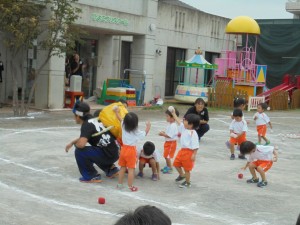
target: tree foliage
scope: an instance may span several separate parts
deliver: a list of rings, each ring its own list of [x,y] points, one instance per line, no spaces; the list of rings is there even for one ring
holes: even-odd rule
[[[0,30],[4,37],[5,44],[10,50],[12,57],[11,62],[14,91],[13,99],[18,96],[16,95],[18,85],[14,68],[17,64],[20,68],[24,68],[23,63],[25,57],[28,49],[32,47],[32,43],[36,40],[38,40],[38,48],[47,52],[44,61],[39,63],[40,67],[36,71],[34,82],[29,94],[28,101],[24,111],[26,115],[30,103],[31,103],[36,85],[36,81],[39,75],[52,56],[63,56],[69,49],[73,49],[75,45],[75,41],[79,40],[81,30],[75,26],[73,26],[74,22],[80,17],[81,9],[73,5],[79,0],[1,0],[0,5]],[[21,57],[20,62],[16,62],[12,63],[12,59],[15,59],[16,54],[21,54],[23,58]],[[16,98],[13,105],[18,106],[19,101]],[[24,93],[22,93],[22,100],[21,105],[24,105]],[[22,74],[22,80],[26,79]]]

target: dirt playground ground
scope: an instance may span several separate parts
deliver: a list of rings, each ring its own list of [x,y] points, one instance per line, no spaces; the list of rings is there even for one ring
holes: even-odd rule
[[[130,192],[126,189],[120,190],[116,189],[117,180],[105,178],[103,182],[98,184],[91,184],[81,183],[77,180],[80,176],[75,160],[73,150],[68,153],[64,151],[65,145],[79,135],[79,126],[75,124],[73,115],[70,110],[65,110],[52,112],[32,111],[27,117],[13,118],[11,109],[1,107],[0,112],[0,209],[1,213],[0,220],[0,225],[111,225],[128,210],[132,210],[139,206],[148,204],[156,206],[163,210],[171,219],[173,225],[294,225],[300,212],[300,110],[267,112],[274,127],[274,132],[267,134],[271,141],[271,145],[277,145],[279,149],[279,159],[267,173],[268,186],[261,188],[245,182],[251,177],[247,170],[243,179],[238,179],[239,168],[245,165],[245,161],[238,159],[233,161],[229,160],[229,151],[224,144],[228,137],[231,110],[221,111],[209,109],[210,117],[209,123],[211,128],[201,141],[194,170],[191,177],[192,187],[188,189],[180,189],[174,180],[178,174],[161,174],[161,180],[155,182],[150,179],[151,173],[150,168],[145,170],[146,178],[135,180],[135,185],[139,187],[139,191],[135,193]],[[164,139],[156,134],[166,127],[164,111],[165,109],[152,110],[130,109],[138,114],[140,121],[140,128],[144,129],[145,121],[149,120],[152,124],[151,130],[146,139],[154,142],[158,151],[162,153]],[[250,122],[249,126],[248,139],[257,142],[255,126],[252,116],[255,112],[246,112],[245,118]],[[189,105],[178,105],[182,117]],[[106,204],[100,205],[97,201],[100,196],[106,198]],[[161,166],[166,166],[162,157],[160,161]]]

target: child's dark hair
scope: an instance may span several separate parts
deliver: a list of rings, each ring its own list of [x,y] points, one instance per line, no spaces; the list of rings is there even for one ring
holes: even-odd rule
[[[201,104],[201,102],[204,106],[206,104],[204,100],[201,98],[197,98],[194,103],[195,104]]]
[[[138,117],[135,113],[131,112],[130,112],[126,114],[123,120],[123,124],[125,129],[127,132],[131,132],[136,130],[138,126]]]
[[[172,119],[173,117],[173,116],[171,112],[167,109],[165,112],[165,113],[171,117]],[[178,117],[179,116],[179,112],[174,106],[175,113]]]
[[[146,156],[148,156],[152,155],[155,150],[155,146],[153,142],[148,141],[144,143],[143,147],[143,151]]]
[[[128,105],[127,101],[122,98],[120,98],[119,101],[120,102],[123,104],[124,104]]]
[[[258,106],[262,106],[261,107],[264,111],[268,109],[268,107],[267,103],[259,103]]]
[[[73,110],[72,108],[72,112],[76,115],[80,117],[79,118],[85,121],[86,120],[90,118],[90,107],[87,103],[79,101],[77,101],[74,105]]]
[[[253,142],[249,141],[246,141],[242,143],[241,142],[240,149],[241,154],[246,155],[244,154],[249,154],[252,150],[256,148],[256,146]]]
[[[246,105],[246,100],[243,98],[237,98],[239,97],[235,98],[233,102],[234,106],[234,108],[237,108],[243,105]]]
[[[100,113],[102,110],[103,109],[98,109],[94,112],[93,116],[96,117],[98,117]]]
[[[127,213],[114,224],[115,225],[145,225],[171,225],[172,223],[169,217],[160,209],[154,206],[146,205],[145,206],[141,206],[137,208],[134,212],[129,212]]]
[[[184,119],[188,122],[189,126],[190,125],[192,124],[193,125],[193,129],[197,129],[195,128],[199,127],[200,123],[200,116],[195,114],[187,114]]]
[[[243,113],[241,109],[237,108],[235,109],[234,109],[233,113],[233,117],[243,117]]]

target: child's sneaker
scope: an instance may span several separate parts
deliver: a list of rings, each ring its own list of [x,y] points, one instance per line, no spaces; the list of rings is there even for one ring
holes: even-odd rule
[[[189,182],[184,181],[184,182],[179,185],[180,188],[190,188],[191,187],[191,183]]]
[[[269,145],[270,144],[270,140],[268,140],[265,144],[265,146]]]
[[[245,160],[246,159],[245,155],[241,154],[240,155],[239,153],[238,158],[241,159]]]
[[[165,167],[163,171],[162,172],[162,173],[167,174],[171,174],[173,171],[174,170],[169,167]]]
[[[143,174],[144,173],[140,172],[137,174],[137,178],[143,178]]]
[[[152,174],[152,179],[153,181],[157,181],[158,179],[158,175],[156,174]]]
[[[257,142],[257,143],[254,144],[256,145],[261,145],[261,142]]]
[[[179,175],[175,180],[177,182],[181,181],[185,179],[185,174],[183,177]]]
[[[110,169],[106,175],[108,178],[113,178],[117,176],[118,176],[119,172],[119,168],[115,167],[111,169]]]
[[[231,154],[230,159],[230,160],[234,160],[235,159],[235,155],[233,154]]]
[[[247,183],[258,183],[259,181],[258,177],[257,179],[254,179],[252,176],[252,178],[247,180]]]
[[[134,192],[138,191],[138,188],[134,186],[130,186],[132,187],[128,187],[130,191]]]
[[[257,185],[258,187],[262,187],[267,186],[267,181],[260,181],[262,182],[258,182]]]
[[[123,184],[117,184],[117,189],[121,190],[122,188],[123,190]]]
[[[99,174],[97,175],[93,178],[89,180],[88,180],[83,177],[79,178],[80,183],[81,182],[88,183],[98,183],[102,182],[101,177],[101,175]]]
[[[170,167],[166,166],[160,170],[162,171],[160,172],[163,172],[169,169],[169,168]]]
[[[228,149],[230,149],[230,142],[228,141],[226,141],[225,144]]]

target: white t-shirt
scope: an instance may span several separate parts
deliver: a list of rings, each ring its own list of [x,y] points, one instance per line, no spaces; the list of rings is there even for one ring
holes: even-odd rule
[[[254,118],[256,115],[257,119],[255,121],[257,126],[262,125],[268,124],[270,121],[269,117],[264,113],[257,113],[259,112],[255,113]]]
[[[273,157],[273,155],[274,147],[272,146],[257,145],[256,147],[256,151],[250,154],[248,160],[248,162],[252,162],[254,161],[261,160],[272,161]]]
[[[230,125],[229,128],[231,131],[232,129],[235,134],[240,134],[245,131],[246,133],[248,130],[247,122],[243,120],[239,122],[235,120],[233,120]]]
[[[165,141],[173,141],[178,139],[178,127],[176,123],[177,122],[171,122],[173,123],[169,123],[167,127],[165,132],[167,136],[171,137],[169,138],[165,138]]]
[[[156,150],[153,152],[154,153],[148,156],[144,154],[143,149],[144,148],[140,147],[138,149],[138,158],[142,157],[148,159],[155,158],[153,159],[157,162],[159,162],[159,158],[157,153]]]
[[[135,146],[136,146],[137,142],[144,139],[146,135],[146,132],[138,129],[132,132],[127,132],[124,127],[123,124],[123,120],[122,123],[122,141],[124,145]]]
[[[187,148],[193,150],[197,149],[198,151],[199,145],[198,135],[197,132],[194,130],[189,130],[184,128],[184,124],[182,122],[178,128],[178,129],[181,134],[180,140],[181,148]]]

